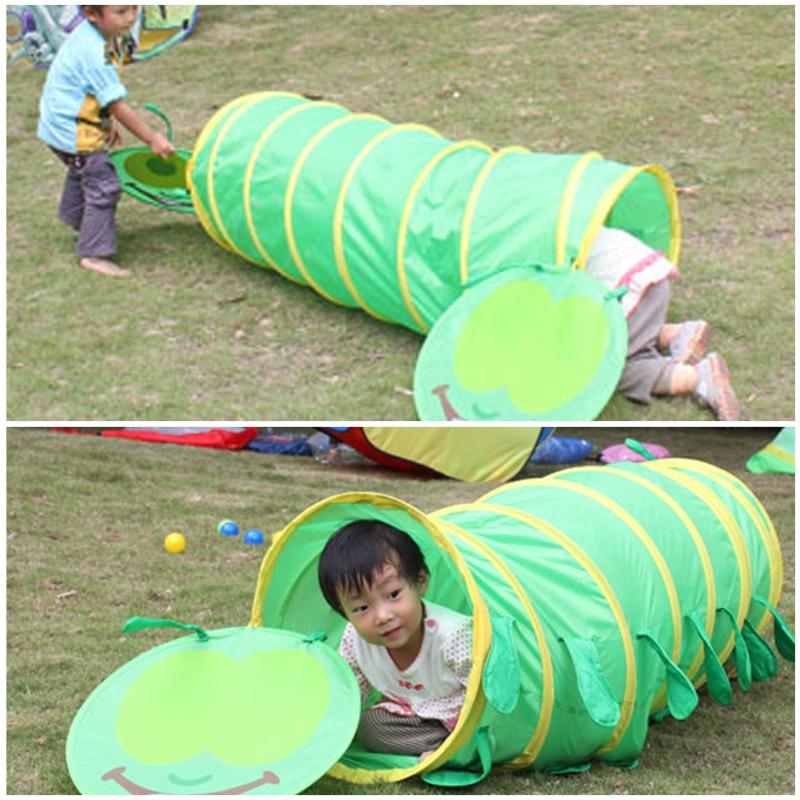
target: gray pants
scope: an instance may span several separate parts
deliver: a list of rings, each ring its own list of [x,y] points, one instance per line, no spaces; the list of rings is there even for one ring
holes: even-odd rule
[[[450,732],[440,721],[411,716],[406,717],[392,714],[381,708],[370,708],[362,716],[356,738],[365,747],[371,751],[407,755],[420,755],[424,752],[438,748]]]
[[[103,151],[86,155],[73,156],[55,151],[68,168],[58,213],[59,219],[80,233],[76,249],[80,257],[107,257],[117,253],[117,240],[114,222],[115,211],[121,192],[121,186],[114,167],[107,153]]]
[[[647,404],[654,395],[670,395],[671,382],[675,364],[673,359],[659,354],[657,343],[661,329],[665,322],[671,295],[671,282],[666,280],[653,286],[644,294],[635,310],[628,320],[628,353],[626,362],[618,388],[628,399]]]

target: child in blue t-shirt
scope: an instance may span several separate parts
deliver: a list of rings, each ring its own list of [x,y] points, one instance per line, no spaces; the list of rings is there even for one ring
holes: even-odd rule
[[[77,248],[81,267],[114,277],[125,277],[131,273],[111,261],[117,249],[114,216],[121,189],[114,167],[108,156],[108,148],[121,142],[119,123],[151,148],[156,155],[166,159],[176,150],[165,136],[155,131],[140,118],[124,100],[128,92],[119,77],[127,35],[138,19],[139,5],[106,5],[101,6],[80,6],[85,19],[67,38],[59,50],[49,70],[40,101],[40,116],[37,134],[67,166],[67,175],[59,209],[59,218],[79,232]]]

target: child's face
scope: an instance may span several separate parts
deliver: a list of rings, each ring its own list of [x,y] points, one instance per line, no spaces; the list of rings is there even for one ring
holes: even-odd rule
[[[139,5],[107,5],[87,11],[87,17],[101,33],[107,36],[113,36],[128,32],[136,22],[139,11]]]
[[[363,639],[372,644],[383,646],[391,650],[406,651],[419,647],[421,642],[423,611],[422,596],[427,587],[428,577],[426,573],[421,573],[417,585],[400,576],[395,565],[388,563],[375,573],[372,583],[358,591],[340,594],[340,601],[346,617]]]

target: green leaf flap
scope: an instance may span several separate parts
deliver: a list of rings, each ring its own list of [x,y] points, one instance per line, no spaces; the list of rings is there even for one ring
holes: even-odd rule
[[[667,701],[670,712],[675,719],[685,719],[691,714],[698,702],[697,694],[691,681],[670,658],[658,642],[648,633],[640,633],[636,638],[645,641],[658,656],[666,668],[667,674]]]
[[[492,645],[483,672],[483,689],[489,703],[498,711],[505,714],[511,713],[516,706],[519,697],[521,685],[519,663],[513,635],[514,621],[508,618],[492,616],[491,620],[492,628]]]
[[[742,635],[748,651],[752,667],[752,678],[757,681],[769,681],[777,675],[777,656],[769,645],[759,634],[749,621],[745,620]]]
[[[710,694],[714,700],[722,705],[731,705],[733,698],[733,691],[729,679],[719,658],[706,634],[701,620],[695,611],[686,616],[687,618],[702,641],[704,648],[704,665]]]
[[[776,608],[765,598],[758,595],[754,595],[753,599],[758,602],[767,607],[773,615],[774,625],[774,637],[777,648],[780,654],[787,660],[793,662],[795,661],[795,639],[789,628]]]
[[[421,774],[423,781],[431,785],[449,788],[458,788],[477,784],[489,774],[492,766],[491,749],[488,728],[483,727],[479,729],[475,737],[476,748],[480,763],[480,772],[475,772],[464,770],[448,770],[444,769]]]
[[[612,728],[618,724],[620,717],[620,708],[604,675],[597,650],[593,642],[575,637],[559,637],[566,647],[575,670],[577,685],[581,698],[592,721],[601,726]]]
[[[752,666],[749,651],[738,625],[736,617],[731,610],[723,607],[724,608],[717,609],[718,613],[724,614],[731,622],[735,638],[735,644],[734,655],[736,666],[736,673],[739,686],[744,691],[749,691],[752,683]]]

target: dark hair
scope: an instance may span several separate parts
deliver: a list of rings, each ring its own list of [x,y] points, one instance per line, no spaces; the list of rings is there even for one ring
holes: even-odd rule
[[[333,534],[324,547],[318,565],[318,577],[321,590],[328,604],[341,615],[345,617],[339,598],[339,592],[359,591],[372,584],[376,571],[386,564],[393,564],[401,577],[416,585],[422,572],[428,573],[428,569],[419,546],[408,534],[388,524],[375,520],[360,520],[343,526]]]

